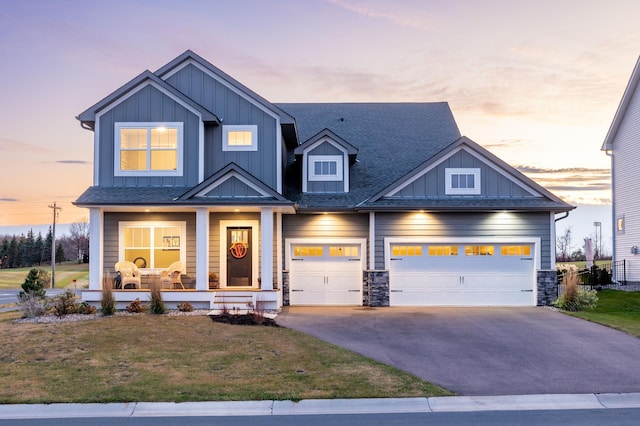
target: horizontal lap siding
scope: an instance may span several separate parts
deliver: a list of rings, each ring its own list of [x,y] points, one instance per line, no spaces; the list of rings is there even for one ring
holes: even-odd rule
[[[384,237],[406,237],[471,238],[484,237],[488,238],[505,237],[535,237],[541,239],[541,269],[550,269],[550,230],[549,213],[444,213],[440,214],[426,213],[377,213],[375,221],[376,228],[375,257],[376,269],[384,269]]]
[[[637,207],[640,203],[640,174],[638,170],[638,151],[640,136],[640,96],[636,88],[613,144],[612,169],[614,182],[613,189],[614,208],[613,217],[615,238],[614,261],[626,260],[627,281],[640,281],[640,256],[631,254],[631,247],[640,245],[640,215]],[[620,233],[615,229],[616,218],[624,216],[624,232]]]
[[[105,213],[104,218],[104,271],[112,275],[115,273],[114,267],[115,263],[119,261],[119,237],[118,233],[119,227],[119,223],[123,221],[150,222],[179,221],[186,222],[186,260],[187,274],[195,278],[196,258],[196,248],[195,246],[196,234],[195,214],[189,213]]]

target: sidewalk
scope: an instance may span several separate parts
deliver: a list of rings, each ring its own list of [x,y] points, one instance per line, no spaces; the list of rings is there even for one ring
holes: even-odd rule
[[[416,398],[372,399],[305,400],[299,402],[287,401],[256,401],[157,403],[140,402],[136,403],[84,404],[34,404],[0,405],[0,419],[112,417],[164,417],[187,416],[249,416],[384,413],[426,413],[488,411],[519,411],[542,410],[599,409],[640,408],[640,392],[626,394],[562,394],[499,396],[472,396]]]

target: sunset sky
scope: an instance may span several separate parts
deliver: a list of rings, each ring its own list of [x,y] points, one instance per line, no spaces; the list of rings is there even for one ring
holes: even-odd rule
[[[145,0],[111,1],[0,0],[0,226],[51,223],[53,201],[62,207],[58,221],[66,224],[89,216],[70,204],[92,183],[92,133],[82,129],[74,117],[146,69],[154,71],[189,48],[272,102],[448,101],[462,133],[471,138],[573,204],[609,204],[609,159],[600,149],[640,50],[640,3],[636,0],[545,0],[533,1],[507,0],[291,0],[181,1]]]

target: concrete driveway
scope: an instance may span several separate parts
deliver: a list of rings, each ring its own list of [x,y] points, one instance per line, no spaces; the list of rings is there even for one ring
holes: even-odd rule
[[[617,393],[640,392],[640,339],[606,327],[567,316],[545,308],[430,308],[288,307],[278,316],[277,321],[280,325],[306,333],[411,373],[423,379],[463,395],[502,395],[576,393]]]

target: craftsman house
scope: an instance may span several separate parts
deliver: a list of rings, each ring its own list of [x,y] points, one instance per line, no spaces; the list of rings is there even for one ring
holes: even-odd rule
[[[270,310],[289,305],[421,306],[446,305],[469,306],[532,305],[549,303],[554,282],[555,214],[573,208],[468,138],[461,135],[447,103],[325,103],[273,104],[189,50],[155,72],[145,71],[79,115],[77,120],[94,135],[94,182],[74,204],[90,209],[91,243],[90,286],[81,296],[87,301],[99,304],[102,285],[112,285],[119,308],[136,298],[148,301],[150,285],[162,285],[164,301],[171,307],[185,300],[200,308],[259,306]]]
[[[640,90],[639,86],[640,78],[640,58],[633,71],[614,118],[601,149],[607,153],[611,158],[613,226],[613,262],[620,262],[624,260],[626,277],[613,277],[619,280],[626,279],[627,282],[640,282],[640,216],[638,207],[640,203],[640,176],[637,171],[640,163]]]

